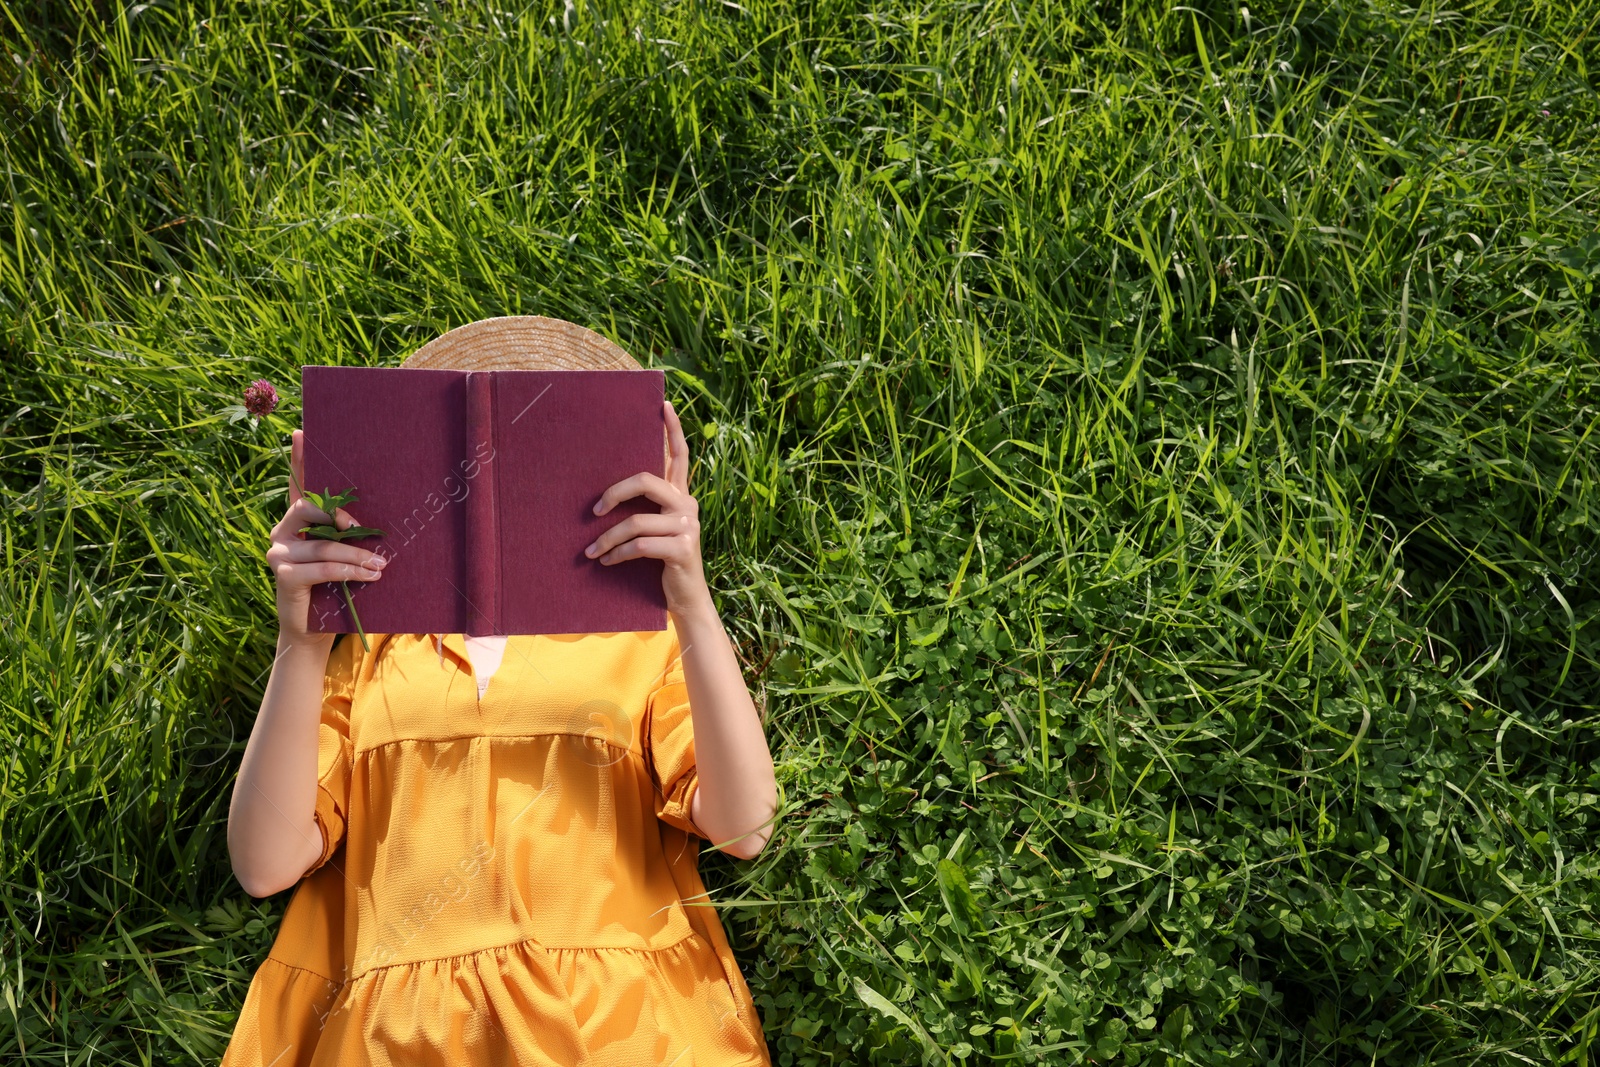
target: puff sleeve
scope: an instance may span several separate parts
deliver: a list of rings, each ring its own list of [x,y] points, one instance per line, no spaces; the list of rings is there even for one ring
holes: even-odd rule
[[[353,755],[350,733],[350,713],[362,649],[358,637],[342,633],[331,650],[324,676],[322,705],[318,736],[318,777],[314,816],[322,838],[322,851],[302,877],[309,875],[324,865],[343,841],[348,811],[350,788],[350,771]]]
[[[695,756],[692,716],[682,662],[681,646],[674,629],[668,659],[661,683],[649,697],[643,743],[647,765],[656,788],[655,809],[659,821],[704,839],[708,837],[691,819],[691,804],[699,783]]]

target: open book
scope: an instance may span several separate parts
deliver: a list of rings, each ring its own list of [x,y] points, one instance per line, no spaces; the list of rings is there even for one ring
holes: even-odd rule
[[[596,517],[591,510],[607,487],[643,470],[666,476],[662,370],[468,371],[359,367],[303,366],[302,385],[305,488],[319,492],[354,487],[356,499],[346,508],[359,524],[385,530],[385,536],[346,541],[391,559],[379,581],[347,583],[366,633],[548,634],[661,630],[667,625],[661,560],[637,558],[606,566],[583,552],[600,533],[632,514],[659,510],[646,496],[635,497]],[[356,632],[337,582],[313,588],[309,628],[318,632]]]

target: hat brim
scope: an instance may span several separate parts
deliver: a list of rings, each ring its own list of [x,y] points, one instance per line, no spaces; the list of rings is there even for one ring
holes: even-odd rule
[[[593,330],[568,321],[541,316],[504,316],[484,319],[456,327],[426,343],[403,361],[403,369],[497,370],[641,370],[641,364],[619,346]]]

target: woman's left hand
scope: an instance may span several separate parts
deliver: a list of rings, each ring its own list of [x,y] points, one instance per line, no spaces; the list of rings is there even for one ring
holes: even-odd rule
[[[687,442],[679,419],[669,400],[663,404],[669,447],[668,478],[643,471],[608,487],[594,507],[596,515],[604,515],[617,504],[642,494],[660,506],[660,514],[638,514],[627,517],[601,534],[584,552],[607,566],[638,557],[663,559],[663,587],[669,611],[681,618],[693,611],[710,610],[712,603],[703,570],[697,500],[688,491],[689,460]]]

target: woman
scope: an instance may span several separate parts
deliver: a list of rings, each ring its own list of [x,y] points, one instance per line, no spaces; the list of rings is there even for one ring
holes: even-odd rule
[[[369,635],[372,644],[307,629],[311,588],[332,580],[381,581],[384,561],[370,550],[297,534],[308,523],[353,524],[347,511],[324,515],[294,489],[266,556],[277,578],[278,652],[229,808],[228,841],[235,876],[252,896],[267,896],[300,882],[268,959],[255,975],[222,1065],[468,1064],[771,1065],[755,1008],[696,868],[701,838],[742,859],[756,856],[768,838],[777,804],[772,762],[761,724],[704,578],[685,433],[668,401],[669,476],[640,473],[606,489],[595,505],[598,515],[642,493],[661,508],[611,526],[586,553],[601,567],[640,557],[661,559],[669,625],[659,632],[466,638],[459,634]],[[293,487],[303,484],[303,441],[293,433]]]

